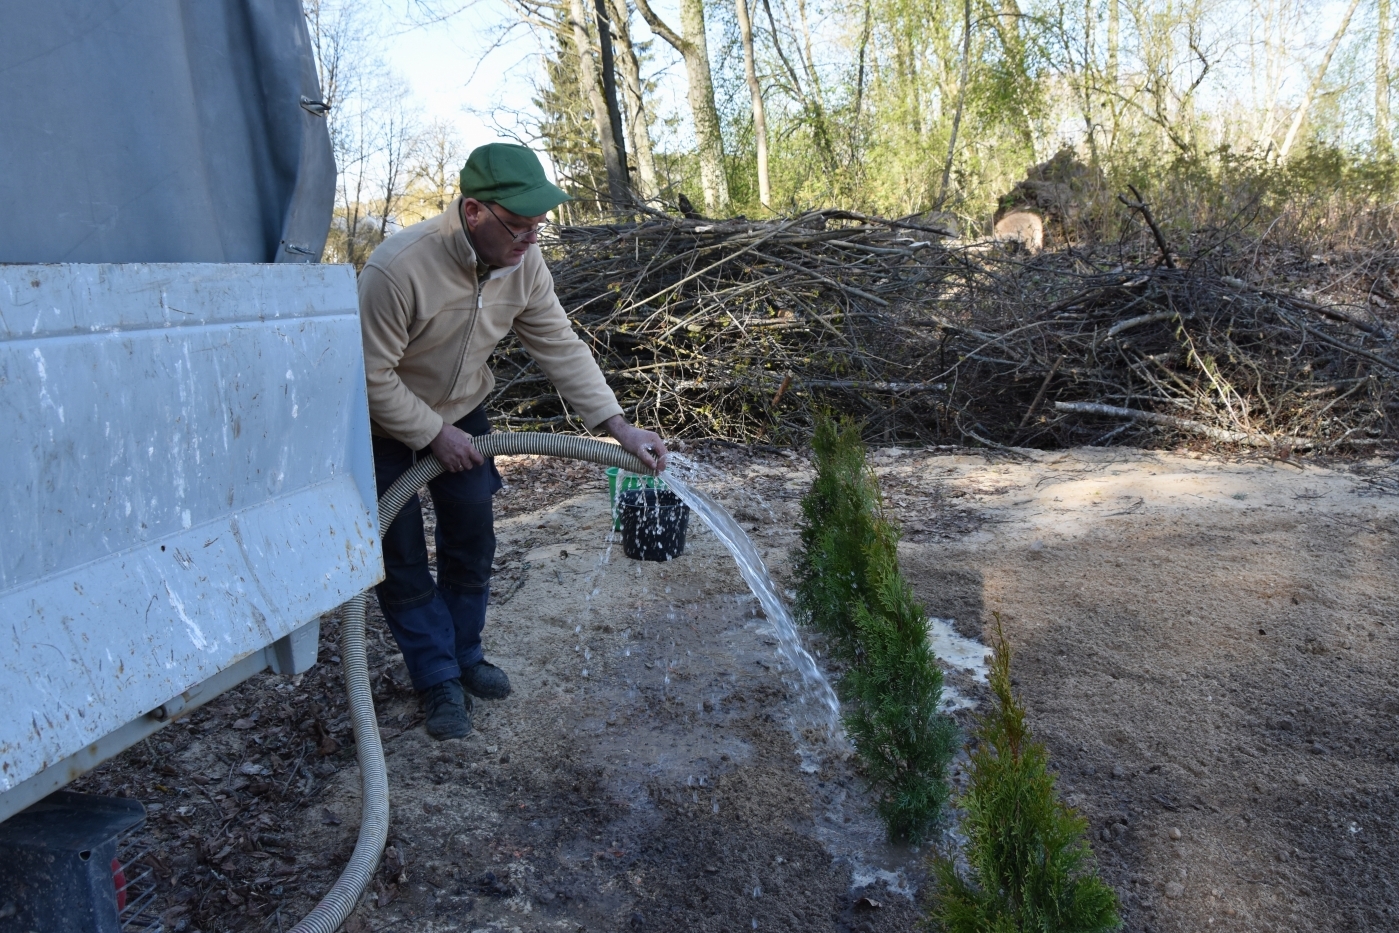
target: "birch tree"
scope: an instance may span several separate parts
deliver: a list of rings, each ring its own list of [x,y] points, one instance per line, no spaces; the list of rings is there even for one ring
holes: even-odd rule
[[[1303,99],[1296,112],[1278,152],[1278,162],[1286,161],[1312,103],[1324,80],[1332,59],[1348,28],[1352,17],[1359,4],[1359,0],[1351,0],[1340,23],[1327,48],[1323,58],[1313,75]]]

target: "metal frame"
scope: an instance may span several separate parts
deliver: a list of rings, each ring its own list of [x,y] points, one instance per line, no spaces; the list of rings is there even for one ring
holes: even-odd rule
[[[261,650],[249,655],[123,726],[103,736],[77,752],[48,767],[0,795],[0,822],[60,789],[98,765],[154,734],[164,727],[263,671],[293,675],[309,670],[315,664],[320,624],[317,619]]]

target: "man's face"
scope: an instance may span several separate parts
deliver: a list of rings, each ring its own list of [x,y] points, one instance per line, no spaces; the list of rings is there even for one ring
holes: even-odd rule
[[[465,198],[462,203],[462,214],[480,259],[492,266],[501,267],[519,265],[530,246],[537,242],[538,228],[547,215],[524,217],[509,211],[498,205]]]

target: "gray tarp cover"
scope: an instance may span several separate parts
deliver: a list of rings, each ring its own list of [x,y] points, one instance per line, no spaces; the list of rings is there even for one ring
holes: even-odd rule
[[[0,262],[231,262],[318,261],[330,223],[335,187],[334,163],[325,119],[310,112],[322,96],[299,0],[0,0]]]

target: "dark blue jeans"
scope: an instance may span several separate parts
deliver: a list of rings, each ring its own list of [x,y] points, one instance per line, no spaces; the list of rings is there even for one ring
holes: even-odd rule
[[[415,689],[421,690],[460,676],[462,670],[482,660],[481,632],[484,626],[495,545],[491,496],[504,485],[492,459],[483,465],[456,473],[444,473],[428,484],[436,511],[437,580],[435,584],[429,568],[420,499],[415,495],[399,514],[382,540],[386,579],[375,589],[383,614],[402,652]],[[372,437],[377,486],[380,496],[428,450],[415,451],[392,438]],[[481,406],[454,425],[475,437],[490,433],[491,426]]]

